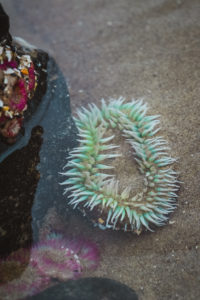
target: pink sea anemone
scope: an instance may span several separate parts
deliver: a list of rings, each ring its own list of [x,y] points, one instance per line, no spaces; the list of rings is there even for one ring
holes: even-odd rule
[[[2,134],[3,132],[4,137],[11,138],[16,137],[19,132],[21,128],[22,124],[22,118],[15,118],[11,119],[6,119],[7,121],[5,125],[1,130]],[[0,118],[0,122],[1,124],[1,120]]]
[[[96,246],[92,243],[80,240],[69,240],[65,238],[60,234],[52,234],[47,237],[47,239],[38,243],[32,250],[31,258],[36,262],[39,270],[48,276],[64,281],[70,279],[74,279],[80,276],[83,271],[87,269],[95,268],[97,266],[99,255]]]
[[[20,276],[22,272],[27,266],[29,262],[30,252],[28,249],[21,249],[12,253],[4,260],[0,260],[0,283],[5,283],[14,279]]]
[[[79,258],[82,270],[89,269],[94,269],[97,267],[99,260],[99,253],[97,248],[95,244],[89,241],[87,241],[83,239],[75,239],[73,240],[67,240],[66,243],[67,246],[74,251]]]
[[[78,278],[86,269],[94,269],[98,265],[99,255],[96,246],[91,242],[85,241],[81,239],[67,239],[61,234],[51,233],[44,240],[39,242],[30,249],[21,249],[13,253],[6,260],[0,260],[0,291],[1,299],[5,300],[10,299],[15,300],[24,298],[31,295],[34,295],[52,285],[55,284],[54,279],[65,281]]]
[[[48,287],[50,284],[50,277],[41,273],[36,264],[30,257],[30,249],[21,249],[11,254],[7,259],[0,261],[0,291],[1,299],[13,299],[11,300],[19,299],[36,294]]]
[[[42,291],[46,288],[50,286],[51,282],[50,283],[50,278],[41,274],[39,270],[35,266],[30,263],[24,271],[22,275],[20,277],[0,286],[0,291],[1,299],[10,299],[14,300],[21,299],[25,298],[25,297],[34,295]]]

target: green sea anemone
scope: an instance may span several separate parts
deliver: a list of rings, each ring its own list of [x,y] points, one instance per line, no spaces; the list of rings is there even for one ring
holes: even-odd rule
[[[77,207],[86,215],[102,228],[122,229],[125,231],[134,231],[139,234],[145,228],[151,231],[154,225],[161,226],[165,224],[168,219],[168,215],[176,208],[176,192],[179,187],[175,171],[169,166],[176,161],[165,152],[168,150],[167,143],[163,138],[157,135],[160,128],[157,127],[158,122],[158,116],[146,116],[147,106],[142,100],[133,101],[126,103],[122,97],[117,100],[112,100],[107,104],[102,100],[100,109],[94,104],[89,104],[89,109],[83,108],[77,112],[79,118],[75,118],[76,125],[78,129],[80,138],[78,147],[71,151],[68,158],[69,160],[66,166],[67,170],[63,173],[67,178],[62,184],[67,186],[64,193],[68,193],[68,203],[75,208]],[[126,165],[120,167],[120,161],[123,161],[123,155],[118,151],[123,149],[128,144],[131,151],[131,156],[127,164],[130,170],[126,179],[127,185],[120,184],[122,178],[121,174]],[[136,162],[139,172],[142,177],[142,187],[137,192],[137,184],[128,180],[135,165],[134,160]],[[111,143],[111,140],[120,142],[122,146]]]

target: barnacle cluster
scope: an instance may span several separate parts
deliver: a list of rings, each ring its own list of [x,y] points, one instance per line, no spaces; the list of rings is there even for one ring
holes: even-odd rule
[[[83,213],[87,215],[102,228],[122,229],[125,231],[133,231],[139,234],[144,228],[152,231],[153,225],[161,226],[165,224],[168,219],[168,215],[175,209],[176,203],[177,191],[179,187],[176,172],[169,166],[176,161],[168,155],[167,150],[169,150],[167,143],[162,137],[157,135],[160,128],[157,126],[159,122],[158,116],[152,116],[146,115],[147,109],[147,105],[141,100],[126,102],[122,97],[117,100],[112,100],[107,104],[102,100],[100,109],[94,104],[89,104],[89,109],[83,108],[77,112],[79,118],[75,118],[76,125],[78,129],[80,138],[78,147],[71,151],[68,158],[69,160],[63,173],[68,178],[62,183],[65,187],[65,191],[68,195],[69,199],[68,203],[75,208],[78,207]],[[109,172],[113,167],[112,162],[120,155],[119,151],[119,146],[111,143],[115,136],[107,133],[111,131],[120,133],[127,143],[131,146],[133,158],[136,162],[139,170],[143,177],[143,184],[142,191],[133,194],[132,186],[128,185],[121,191],[119,187],[119,180],[116,180],[115,172]],[[134,164],[134,160],[130,163]]]
[[[36,71],[30,53],[23,52],[13,45],[5,44],[5,40],[3,43],[0,43],[0,135],[9,143],[13,143],[21,128],[24,116],[24,112],[26,111],[28,106],[29,100],[33,97],[34,91],[37,85],[37,80]]]

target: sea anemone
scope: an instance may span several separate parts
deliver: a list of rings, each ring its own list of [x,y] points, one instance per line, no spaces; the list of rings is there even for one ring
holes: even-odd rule
[[[81,240],[72,240],[64,238],[61,234],[52,233],[48,236],[46,240],[40,242],[33,247],[31,255],[31,260],[34,261],[41,272],[50,277],[65,281],[69,279],[74,279],[80,276],[82,272],[86,269],[90,269],[97,266],[98,256],[98,252],[96,246],[92,243]]]
[[[81,267],[81,271],[87,270],[90,269],[94,269],[97,267],[99,260],[99,253],[97,248],[95,244],[87,240],[86,240],[79,238],[80,239],[66,240],[66,245],[75,253],[78,258],[80,262]]]
[[[24,271],[27,266],[29,262],[30,255],[30,251],[28,249],[24,249],[22,248],[12,253],[5,259],[1,259],[0,262],[0,283],[5,283],[19,277],[23,271]]]
[[[47,236],[45,240],[39,242],[29,249],[21,249],[13,253],[5,259],[0,261],[0,291],[1,299],[13,299],[13,300],[25,298],[25,297],[37,294],[55,283],[54,279],[62,281],[66,281],[70,279],[76,279],[81,276],[84,271],[96,268],[99,260],[99,254],[96,245],[89,241],[81,239],[67,239],[62,234],[52,233]]]
[[[141,100],[133,101],[126,103],[122,97],[117,100],[112,100],[107,104],[102,100],[100,109],[94,104],[89,104],[89,109],[83,108],[77,112],[78,116],[75,120],[79,133],[79,146],[69,153],[68,162],[66,166],[67,170],[62,174],[68,177],[62,184],[67,186],[64,193],[68,193],[69,198],[68,203],[75,208],[78,207],[83,213],[87,215],[97,224],[102,228],[122,229],[125,231],[132,231],[139,233],[145,228],[151,231],[154,225],[161,226],[165,224],[168,219],[168,215],[176,208],[176,192],[179,187],[176,172],[169,166],[176,161],[168,155],[166,151],[168,150],[167,143],[163,138],[157,135],[159,129],[156,125],[159,123],[158,116],[152,116],[146,115],[147,105]],[[132,152],[130,165],[134,166],[134,159],[136,162],[140,173],[143,178],[142,188],[140,192],[135,193],[134,182],[120,189],[120,180],[116,180],[117,167],[114,172],[110,172],[113,168],[113,163],[121,154],[115,150],[120,148],[119,145],[111,144],[111,140],[116,140],[116,136],[120,136],[125,142],[129,144]]]
[[[30,249],[19,249],[18,251],[14,252],[9,256],[5,259],[0,261],[0,291],[1,299],[11,299],[15,300],[24,298],[28,296],[34,295],[42,291],[46,288],[50,286],[50,277],[40,271],[35,262],[31,259],[30,254]]]

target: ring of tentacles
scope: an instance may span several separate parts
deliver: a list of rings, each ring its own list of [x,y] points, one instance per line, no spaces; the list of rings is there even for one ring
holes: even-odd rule
[[[67,186],[64,193],[68,193],[68,203],[75,208],[78,207],[84,214],[89,216],[92,220],[102,228],[122,229],[125,231],[132,231],[139,233],[144,229],[153,230],[155,225],[160,226],[164,225],[168,219],[169,215],[176,207],[176,192],[179,187],[176,173],[170,165],[176,161],[165,152],[169,149],[165,140],[157,134],[160,128],[156,125],[159,123],[158,116],[152,116],[146,115],[147,109],[147,105],[141,100],[133,100],[127,103],[122,97],[116,100],[110,100],[109,104],[102,100],[100,109],[94,104],[89,104],[89,109],[83,108],[77,112],[78,118],[75,118],[75,122],[78,129],[80,138],[78,147],[74,149],[69,153],[68,162],[63,173],[67,178],[62,184]],[[120,147],[111,143],[114,135],[107,136],[111,129],[116,132],[116,130],[124,137],[126,142],[131,146],[133,157],[143,178],[143,190],[133,195],[130,184],[123,191],[119,191],[119,182],[115,178],[115,174],[110,174],[110,169],[114,167],[108,163],[120,155],[116,150]]]

